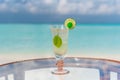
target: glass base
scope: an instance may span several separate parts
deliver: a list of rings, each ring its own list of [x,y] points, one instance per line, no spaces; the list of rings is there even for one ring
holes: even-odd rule
[[[52,71],[52,74],[59,75],[64,75],[69,73],[69,71],[65,69],[64,69],[61,71],[56,70]]]

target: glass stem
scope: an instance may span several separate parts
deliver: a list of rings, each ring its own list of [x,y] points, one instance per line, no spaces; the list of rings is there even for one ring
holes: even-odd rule
[[[58,71],[63,71],[63,68],[64,64],[63,60],[58,60],[56,64]]]
[[[59,71],[63,71],[64,61],[63,62],[63,57],[59,55],[56,55],[57,64],[56,62],[56,64],[58,72]]]

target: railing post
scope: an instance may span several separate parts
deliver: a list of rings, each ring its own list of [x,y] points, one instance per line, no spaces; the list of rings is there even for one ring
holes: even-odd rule
[[[120,73],[118,73],[118,78],[117,76],[118,79],[116,80],[120,80]]]
[[[5,80],[8,80],[8,77],[6,73],[5,78]]]
[[[107,69],[104,74],[105,74],[104,79],[106,80],[110,80],[110,73]]]
[[[24,71],[20,71],[20,72],[17,73],[16,71],[14,74],[14,80],[25,80],[25,75]]]
[[[110,72],[107,70],[100,69],[100,80],[110,80]]]

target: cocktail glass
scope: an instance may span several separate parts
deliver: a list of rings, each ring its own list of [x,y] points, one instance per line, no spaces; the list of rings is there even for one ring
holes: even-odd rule
[[[52,37],[53,49],[55,56],[57,62],[56,63],[57,69],[53,70],[52,73],[52,74],[61,75],[67,74],[70,72],[68,70],[64,69],[63,70],[64,64],[64,55],[66,54],[68,47],[68,36],[69,30],[64,27],[65,26],[60,25],[58,26],[53,26],[51,27]]]

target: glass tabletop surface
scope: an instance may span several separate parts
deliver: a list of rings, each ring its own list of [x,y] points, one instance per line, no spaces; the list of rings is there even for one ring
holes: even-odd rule
[[[56,69],[56,64],[55,66],[56,60],[53,58],[35,59],[29,60],[21,61],[5,64],[0,66],[0,80],[120,80],[120,62],[118,61],[103,59],[88,58],[72,57],[69,58],[69,57],[64,59],[65,63],[64,69],[66,69],[70,71],[68,74],[62,75],[56,75],[51,73],[52,70]]]
[[[67,69],[71,72],[69,74],[61,75],[56,75],[51,73],[51,71],[55,68],[49,68],[41,69],[37,69],[33,70],[25,71],[25,80],[75,80],[73,79],[78,80],[90,80],[88,79],[95,80],[100,80],[99,74],[99,70],[95,69],[83,68],[75,68],[67,67],[69,68],[65,68]]]

